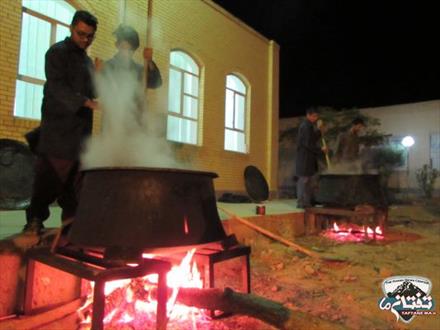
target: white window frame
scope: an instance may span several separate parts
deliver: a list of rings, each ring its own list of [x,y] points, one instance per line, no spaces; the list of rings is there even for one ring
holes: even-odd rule
[[[430,164],[434,170],[435,169],[440,170],[440,147],[439,143],[440,137],[440,132],[432,132],[434,133],[430,133],[429,137],[430,149],[429,147],[430,153]]]
[[[201,72],[201,67],[197,62],[191,55],[184,51],[179,49],[175,49],[170,52],[170,59],[173,52],[180,52],[191,58],[197,66],[199,73],[198,75],[194,73],[187,70],[181,68],[170,63],[170,71],[173,70],[180,74],[181,87],[179,95],[180,99],[179,105],[179,112],[171,111],[168,108],[168,116],[176,117],[182,120],[188,120],[192,121],[196,123],[196,140],[194,144],[189,142],[184,141],[168,140],[173,142],[194,145],[199,145],[199,137],[200,103],[201,79],[200,80]],[[195,118],[188,116],[184,115],[184,96],[197,100],[197,117]],[[185,74],[190,75],[197,79],[198,83],[198,96],[193,95],[185,92]]]
[[[21,18],[22,16],[21,30],[23,30],[23,19],[24,13],[37,18],[45,21],[49,23],[51,27],[50,32],[50,37],[49,44],[52,45],[56,42],[57,25],[61,25],[70,29],[70,25],[43,14],[35,11],[22,5],[22,11]],[[17,76],[16,80],[21,81],[35,85],[44,86],[46,81],[38,78],[22,74],[20,74],[18,64],[17,71]],[[14,105],[14,111],[13,113],[14,117],[33,120],[39,120],[42,118],[36,118],[28,116],[20,116],[16,115],[16,110]],[[20,63],[20,58],[22,55],[20,48],[18,63]],[[65,0],[64,1],[73,7],[74,6]],[[20,36],[20,43],[21,41],[21,34]]]
[[[247,120],[248,122],[248,92],[249,88],[245,81],[235,74],[230,73],[226,76],[225,99],[225,120],[224,149],[227,151],[236,152],[245,154],[248,153],[249,148],[248,147]],[[240,150],[226,149],[226,132],[227,130],[236,132],[244,134],[245,146],[245,150],[243,151]],[[236,112],[235,108],[236,104],[235,100],[237,95],[242,96],[244,100],[243,119],[243,129],[237,128],[235,124]],[[232,127],[228,127],[226,123],[226,99],[227,91],[233,92],[233,97],[234,103],[233,101]],[[240,92],[229,87],[227,87],[227,76],[232,76],[240,81],[245,87],[245,93]]]

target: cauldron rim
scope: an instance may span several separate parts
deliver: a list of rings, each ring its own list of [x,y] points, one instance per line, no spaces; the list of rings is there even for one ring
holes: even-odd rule
[[[81,169],[81,172],[86,173],[93,172],[116,171],[120,170],[121,171],[140,171],[170,173],[179,173],[186,174],[201,175],[210,176],[214,178],[218,178],[218,174],[213,172],[209,172],[192,170],[181,169],[171,168],[146,167],[138,167],[140,166],[132,167],[124,166],[120,167],[114,166],[103,166],[101,167],[95,167],[91,168]]]
[[[363,177],[376,177],[381,175],[379,174],[351,174],[333,173],[328,173],[326,174],[321,174],[318,176],[323,177],[337,177],[335,176],[344,177],[356,177],[354,176]]]

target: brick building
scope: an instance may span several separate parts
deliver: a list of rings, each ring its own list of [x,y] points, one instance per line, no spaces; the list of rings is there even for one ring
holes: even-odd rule
[[[177,120],[190,120],[194,131],[188,141],[178,142],[181,136],[167,132],[169,144],[176,146],[180,157],[190,158],[193,169],[216,172],[220,176],[215,182],[217,191],[244,191],[243,170],[248,165],[257,166],[264,174],[273,193],[277,188],[278,132],[278,59],[279,47],[275,42],[267,39],[209,0],[93,0],[65,0],[62,10],[68,8],[89,10],[99,21],[96,39],[88,51],[91,58],[109,59],[115,52],[113,32],[119,23],[124,22],[133,26],[140,34],[141,46],[134,58],[142,64],[142,49],[146,46],[149,5],[152,19],[150,25],[151,45],[154,50],[154,59],[161,71],[164,83],[160,89],[148,91],[148,109],[157,113],[165,128],[170,118]],[[31,93],[22,86],[31,83],[41,89],[44,77],[34,77],[30,69],[24,75],[20,58],[23,54],[25,20],[44,20],[53,28],[49,34],[52,42],[56,42],[58,34],[68,33],[67,26],[61,19],[62,14],[45,15],[28,0],[2,0],[0,4],[0,74],[1,78],[0,93],[0,138],[23,140],[23,134],[39,124],[38,115],[39,95],[36,91],[33,98],[27,103],[22,100]],[[197,80],[198,90],[194,99],[196,114],[191,118],[174,117],[170,110],[170,60],[172,52],[179,52],[190,58],[198,69]],[[237,127],[237,123],[225,127],[227,84],[227,77],[237,78],[244,90],[228,92],[242,100],[242,123]],[[238,149],[234,151],[226,147],[225,134],[232,134],[233,138],[240,140]],[[34,46],[36,54],[45,54],[48,44]],[[100,114],[96,113],[94,131],[99,132]],[[33,115],[26,114],[30,107],[34,106]],[[36,66],[43,65],[40,59],[34,61]],[[36,32],[28,29],[28,34]]]

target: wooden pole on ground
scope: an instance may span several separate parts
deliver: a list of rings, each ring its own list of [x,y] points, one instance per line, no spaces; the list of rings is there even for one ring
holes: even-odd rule
[[[225,208],[217,207],[222,211],[232,218],[245,225],[266,236],[282,243],[300,252],[313,258],[317,258],[318,259],[323,258],[319,254],[301,246],[278,235],[268,230],[256,225],[251,222],[236,215],[224,209]]]
[[[0,329],[5,330],[30,329],[37,328],[46,324],[50,323],[54,321],[62,318],[70,314],[75,312],[81,306],[82,302],[80,298],[47,311],[40,313],[32,315],[26,315],[11,319],[6,320],[0,322]]]

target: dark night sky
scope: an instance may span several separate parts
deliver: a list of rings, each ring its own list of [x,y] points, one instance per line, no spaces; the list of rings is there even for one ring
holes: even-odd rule
[[[356,0],[213,0],[218,4],[268,38],[276,41],[280,46],[280,117],[287,117],[304,114],[306,108],[312,106],[331,106],[338,109],[354,107],[371,107],[440,99],[440,52],[435,49],[440,39],[439,11],[431,3],[423,0],[412,1],[372,0],[368,1]]]

